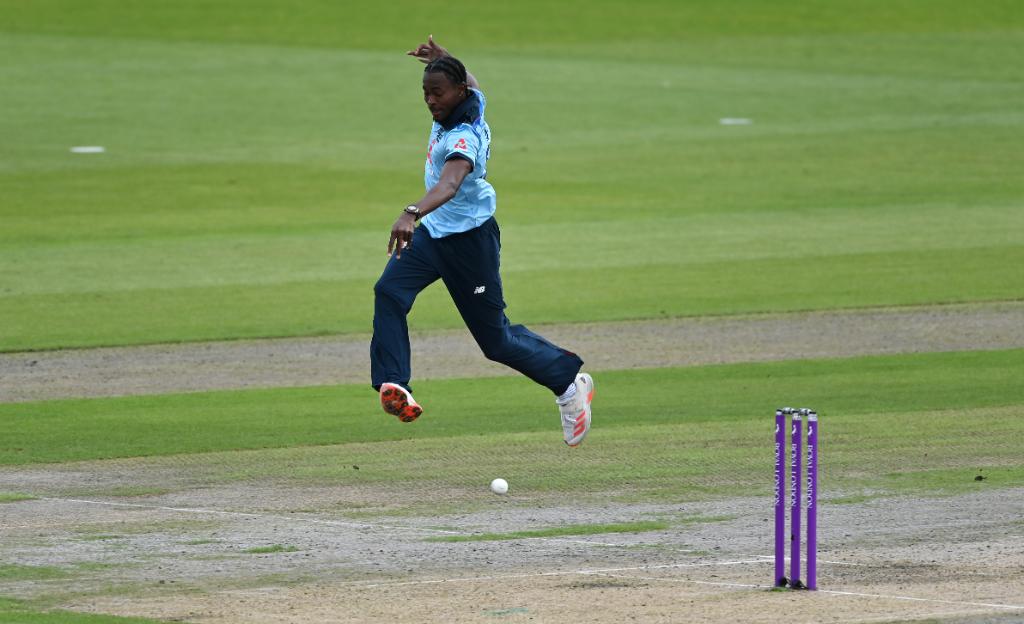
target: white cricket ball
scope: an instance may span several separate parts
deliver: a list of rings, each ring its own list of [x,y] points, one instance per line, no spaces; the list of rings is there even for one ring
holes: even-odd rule
[[[503,494],[507,493],[509,487],[507,481],[501,478],[497,478],[492,481],[490,485],[490,489],[496,494]]]

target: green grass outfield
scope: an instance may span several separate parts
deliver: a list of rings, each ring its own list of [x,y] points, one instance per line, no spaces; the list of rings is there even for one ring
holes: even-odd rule
[[[420,196],[429,118],[421,101],[419,64],[402,54],[430,33],[466,61],[487,92],[494,141],[488,177],[497,188],[504,239],[503,274],[512,319],[529,324],[1016,300],[1024,297],[1024,69],[1024,10],[1018,0],[701,0],[474,3],[194,0],[0,0],[0,351],[369,332],[373,284],[384,265],[388,229],[401,208]],[[854,503],[878,496],[959,493],[1024,485],[1019,445],[1024,429],[1023,350],[1012,350],[606,372],[597,375],[596,429],[581,449],[564,449],[549,394],[518,377],[417,382],[427,415],[410,426],[383,416],[366,386],[268,389],[0,405],[0,471],[52,471],[53,478],[0,493],[0,507],[52,496],[146,497],[197,487],[260,483],[354,487],[390,503],[330,511],[337,514],[440,513],[496,502],[485,486],[498,473],[510,481],[510,504],[541,505],[591,497],[596,504],[695,500],[769,493],[771,408],[796,402],[822,409],[822,481],[825,504]],[[0,599],[0,621],[37,624],[147,622],[45,609],[62,605],[46,584],[75,569],[11,561],[0,565],[4,593],[30,600]],[[411,321],[418,330],[462,325],[443,289],[436,286],[419,299]],[[121,481],[62,482],[61,471],[127,468]],[[71,146],[105,146],[103,154],[73,154]]]
[[[466,60],[487,91],[494,142],[489,174],[497,189],[505,240],[503,268],[512,318],[531,323],[1016,299],[1024,297],[1024,111],[1024,69],[1016,62],[1024,31],[1020,3],[1009,1],[904,0],[896,2],[584,2],[436,7],[410,2],[380,3],[189,1],[159,8],[149,2],[0,1],[0,89],[5,97],[0,132],[0,351],[367,331],[373,283],[383,266],[388,229],[399,209],[422,193],[421,173],[429,119],[420,99],[419,64],[402,54],[430,32]],[[444,292],[437,287],[418,303],[413,324],[422,329],[460,325]],[[103,145],[105,154],[71,154],[76,145]],[[721,118],[750,118],[752,126],[722,126]],[[572,284],[571,305],[560,295]]]

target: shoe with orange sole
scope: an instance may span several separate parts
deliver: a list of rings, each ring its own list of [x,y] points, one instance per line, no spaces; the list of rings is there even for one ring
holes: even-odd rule
[[[382,407],[384,411],[396,417],[403,422],[414,422],[422,413],[422,408],[413,398],[410,392],[398,384],[385,383],[380,386],[380,398]]]

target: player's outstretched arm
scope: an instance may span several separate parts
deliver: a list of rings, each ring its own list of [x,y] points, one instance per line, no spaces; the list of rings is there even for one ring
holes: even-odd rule
[[[450,55],[446,49],[439,45],[433,40],[432,35],[428,35],[428,41],[419,45],[414,49],[407,52],[407,54],[416,58],[424,63],[428,63],[439,58]],[[467,83],[471,88],[480,89],[479,84],[473,75],[467,69]]]

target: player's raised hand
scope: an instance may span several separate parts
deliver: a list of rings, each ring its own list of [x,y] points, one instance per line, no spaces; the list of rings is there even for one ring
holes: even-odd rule
[[[428,41],[419,45],[414,49],[407,52],[407,54],[416,58],[424,63],[428,63],[439,58],[449,55],[446,49],[440,46],[433,40],[432,35],[428,35]]]

